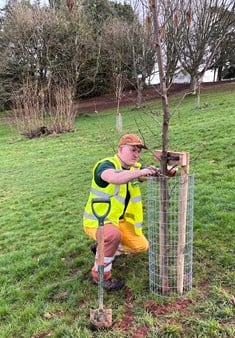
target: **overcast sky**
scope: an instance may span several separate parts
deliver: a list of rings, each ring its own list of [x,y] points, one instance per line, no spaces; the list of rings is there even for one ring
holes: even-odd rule
[[[8,0],[0,0],[0,8],[3,8],[7,1]],[[124,2],[124,0],[116,0],[116,2]],[[40,1],[45,3],[48,1],[46,0],[42,0]]]
[[[4,7],[4,6],[7,2],[7,0],[0,0],[0,8]],[[40,0],[40,2],[43,2],[41,3],[45,2],[46,4],[47,0]],[[33,2],[33,1],[32,0],[32,2]]]
[[[0,0],[0,8],[1,8],[5,5],[6,1],[4,0]]]

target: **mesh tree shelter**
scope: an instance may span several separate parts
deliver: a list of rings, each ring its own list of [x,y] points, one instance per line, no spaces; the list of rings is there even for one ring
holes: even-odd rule
[[[147,188],[148,227],[149,249],[149,279],[150,291],[156,294],[167,295],[173,293],[181,294],[185,291],[189,291],[192,287],[192,264],[193,242],[193,216],[194,194],[194,175],[188,175],[188,153],[169,153],[169,162],[181,165],[180,175],[173,177],[162,175],[158,177],[148,179]],[[157,159],[161,152],[157,151]]]

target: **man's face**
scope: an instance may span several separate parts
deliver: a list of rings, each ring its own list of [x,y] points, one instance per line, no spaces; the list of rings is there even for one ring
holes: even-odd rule
[[[134,165],[139,159],[141,154],[142,148],[138,146],[134,145],[122,145],[119,147],[118,154],[120,155],[120,159],[125,163],[129,165]]]

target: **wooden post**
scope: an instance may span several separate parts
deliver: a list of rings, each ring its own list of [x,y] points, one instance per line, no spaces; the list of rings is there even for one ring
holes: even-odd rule
[[[189,160],[189,153],[183,152],[167,152],[168,162],[169,165],[176,165],[181,167],[180,175],[179,200],[178,223],[178,231],[177,254],[177,291],[180,295],[183,293],[184,273],[184,255],[186,240],[186,227],[187,209],[188,187]],[[161,214],[160,216],[159,240],[160,270],[160,275],[163,293],[165,293],[164,290],[166,291],[167,287],[166,283],[167,277],[168,266],[165,266],[167,259],[167,249],[165,246],[167,243],[168,239],[166,236],[166,229],[163,228],[167,226],[163,221]],[[159,162],[161,161],[162,151],[157,149],[154,153],[154,159]]]
[[[184,256],[186,240],[186,232],[187,210],[188,188],[188,183],[189,161],[189,154],[187,154],[187,159],[186,164],[181,166],[180,186],[179,199],[179,207],[178,228],[178,232],[177,255],[177,293],[182,295],[184,284]]]

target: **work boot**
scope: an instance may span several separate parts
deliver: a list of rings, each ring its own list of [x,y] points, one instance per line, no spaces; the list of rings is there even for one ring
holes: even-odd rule
[[[104,273],[103,288],[108,291],[113,291],[120,290],[124,285],[125,284],[124,281],[115,279],[111,277],[111,272],[109,271],[105,272]],[[99,276],[98,271],[97,271],[93,268],[91,272],[92,272],[93,283],[98,284],[99,280]]]
[[[91,243],[90,249],[94,255],[96,255],[97,245],[97,243],[93,243],[92,245]]]
[[[122,289],[124,287],[125,283],[124,281],[115,279],[114,278],[110,278],[110,279],[104,281],[103,286],[105,290],[110,291],[116,291]]]
[[[111,277],[111,278],[107,279],[109,280],[104,280],[103,283],[103,288],[107,291],[115,291],[119,290],[123,288],[125,284],[124,281],[115,279]],[[95,284],[98,284],[98,281],[94,279],[93,280]]]

